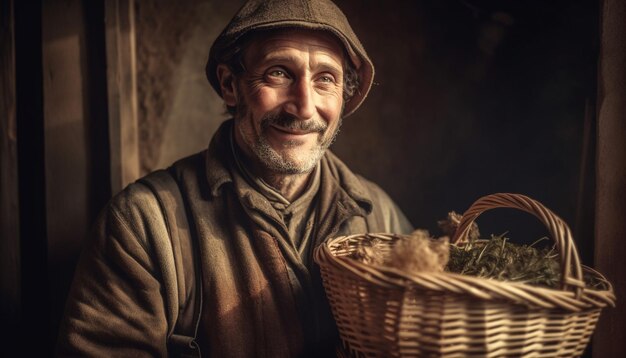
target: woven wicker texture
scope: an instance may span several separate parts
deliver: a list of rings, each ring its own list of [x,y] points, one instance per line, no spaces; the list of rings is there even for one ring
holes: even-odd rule
[[[560,218],[535,200],[519,194],[494,194],[479,199],[465,213],[451,242],[462,246],[466,241],[471,223],[484,211],[496,208],[516,208],[535,215],[547,228],[559,251],[562,277],[560,290],[527,285],[519,282],[507,282],[443,272],[410,275],[392,268],[365,264],[347,257],[364,241],[376,238],[390,248],[400,236],[393,234],[371,234],[344,236],[331,239],[316,249],[315,260],[320,266],[325,289],[346,350],[355,357],[574,357],[582,354],[594,330],[602,308],[615,305],[615,298],[611,284],[598,272],[581,264],[569,228]],[[584,286],[583,275],[592,276],[601,288],[592,289]]]

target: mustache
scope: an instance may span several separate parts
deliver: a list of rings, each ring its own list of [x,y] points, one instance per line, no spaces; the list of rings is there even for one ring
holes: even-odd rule
[[[300,131],[324,133],[327,130],[328,126],[323,120],[319,119],[303,120],[299,119],[293,115],[287,113],[281,112],[282,113],[268,114],[262,118],[261,125],[263,129],[267,129],[269,126],[274,125],[288,129]]]

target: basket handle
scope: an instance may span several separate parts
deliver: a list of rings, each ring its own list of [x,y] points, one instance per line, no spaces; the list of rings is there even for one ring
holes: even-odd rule
[[[547,227],[560,255],[561,277],[561,290],[573,291],[579,299],[585,286],[582,274],[582,269],[577,251],[568,225],[554,213],[537,201],[521,194],[497,193],[482,197],[473,203],[463,215],[455,233],[451,239],[451,243],[462,242],[467,242],[471,225],[479,215],[488,210],[496,208],[512,208],[522,210],[535,216]]]

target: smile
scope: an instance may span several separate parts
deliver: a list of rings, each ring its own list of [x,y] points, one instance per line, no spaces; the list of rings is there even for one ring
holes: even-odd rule
[[[310,134],[316,134],[317,132],[318,131],[313,131],[301,130],[289,128],[282,127],[275,125],[270,125],[270,129],[271,128],[280,133],[284,135],[291,136],[304,136]]]

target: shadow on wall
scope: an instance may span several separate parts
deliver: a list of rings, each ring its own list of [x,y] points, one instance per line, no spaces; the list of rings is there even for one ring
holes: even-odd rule
[[[560,215],[574,228],[575,221],[586,101],[595,99],[597,44],[597,2],[557,1],[549,3],[537,1],[447,1],[406,2],[338,1],[348,16],[377,67],[376,83],[365,104],[353,117],[345,121],[343,131],[333,150],[353,168],[379,183],[396,200],[416,226],[435,230],[435,222],[451,210],[464,211],[477,197],[496,192],[518,192],[535,198]],[[531,242],[547,233],[536,220],[523,214],[506,211],[488,214],[478,220],[485,234],[509,231],[514,239]],[[592,253],[583,253],[588,262]]]
[[[478,0],[412,1],[376,1],[342,0],[337,2],[347,15],[378,69],[374,87],[361,109],[346,120],[333,150],[355,171],[377,182],[397,201],[414,225],[436,231],[436,221],[452,210],[461,212],[480,196],[496,192],[518,192],[535,198],[557,213],[573,227],[576,217],[586,100],[593,104],[595,96],[597,5],[596,1],[482,1]],[[140,102],[145,171],[167,166],[178,158],[204,149],[216,128],[225,117],[223,104],[204,78],[204,67],[210,44],[243,1],[221,2],[196,0],[183,3],[153,1],[138,2],[138,47]],[[485,214],[478,223],[484,223],[484,233],[510,232],[515,240],[531,242],[546,234],[540,224],[523,213]],[[589,261],[592,253],[582,250],[583,261]],[[590,225],[593,217],[579,217]],[[590,239],[585,247],[593,247]]]

